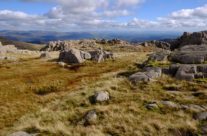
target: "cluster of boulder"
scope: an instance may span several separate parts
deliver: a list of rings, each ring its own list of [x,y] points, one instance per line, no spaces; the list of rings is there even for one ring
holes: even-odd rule
[[[79,64],[85,62],[86,60],[90,60],[95,61],[99,63],[102,62],[107,59],[113,59],[113,53],[108,51],[103,50],[102,48],[98,48],[96,44],[97,41],[95,40],[78,40],[76,41],[52,41],[50,42],[43,48],[40,50],[42,51],[41,58],[52,59],[56,59],[61,66],[64,62],[65,63],[64,65],[68,64]],[[88,48],[83,48],[85,47],[90,47]],[[92,47],[94,48],[89,48]]]
[[[122,45],[129,44],[127,42],[119,39],[113,39],[109,40],[103,39],[102,40],[98,40],[95,42],[102,44],[116,45]]]
[[[94,51],[83,51],[73,48],[60,52],[59,59],[59,61],[64,62],[68,64],[78,64],[82,63],[87,60],[91,60],[96,61],[99,63],[105,60],[106,59],[113,59],[113,53],[106,51],[105,51],[102,49],[98,49]]]
[[[207,31],[203,31],[201,32],[189,33],[185,32],[182,36],[174,41],[174,42],[170,43],[158,41],[153,41],[142,43],[143,46],[155,46],[159,48],[162,48],[162,50],[148,55],[148,60],[143,63],[143,66],[148,66],[149,62],[161,62],[163,63],[167,61],[172,65],[167,69],[169,74],[173,75],[176,79],[183,80],[188,80],[190,81],[197,78],[207,78],[207,63],[206,65],[207,59]],[[140,72],[133,75],[128,79],[132,80],[137,79],[141,79],[146,81],[148,80],[146,72]],[[175,49],[171,52],[170,49]]]
[[[73,41],[75,40],[72,40],[68,41],[50,41],[45,47],[40,50],[43,51],[49,51],[47,52],[56,51],[63,51],[67,50],[71,48],[78,47],[96,47],[96,41],[94,40],[79,40]]]
[[[167,42],[162,41],[158,41],[155,40],[151,41],[150,41],[139,44],[145,47],[150,46],[151,46],[164,49],[169,50],[171,50],[171,44]]]

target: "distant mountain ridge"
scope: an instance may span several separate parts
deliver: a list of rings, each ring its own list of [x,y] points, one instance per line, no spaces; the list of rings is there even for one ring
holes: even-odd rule
[[[71,40],[90,39],[113,39],[115,38],[128,41],[128,42],[132,42],[136,43],[137,42],[141,42],[151,40],[171,39],[177,38],[177,37],[181,35],[181,33],[177,32],[125,32],[121,31],[123,32],[116,31],[118,32],[113,31],[115,32],[62,32],[42,31],[13,31],[3,30],[5,31],[0,31],[0,36],[2,36],[6,38],[11,40],[27,42],[40,44],[50,42],[48,41],[67,40]]]

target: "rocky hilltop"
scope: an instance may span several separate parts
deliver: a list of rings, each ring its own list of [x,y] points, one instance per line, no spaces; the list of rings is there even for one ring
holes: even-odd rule
[[[207,46],[206,31],[200,32],[186,33],[171,42],[159,41],[149,41],[139,44],[133,44],[117,39],[108,40],[104,39],[100,40],[96,39],[89,40],[51,41],[39,51],[32,51],[19,49],[13,45],[0,43],[0,56],[4,56],[0,60],[0,104],[1,113],[0,120],[0,135],[10,136],[27,135],[27,136],[40,135],[46,136],[50,135],[54,136],[65,135],[65,136],[78,135],[105,136],[105,135],[142,136],[150,136],[154,135],[165,136],[192,136],[207,135],[207,69]],[[13,60],[8,57],[13,57],[18,58]]]
[[[198,45],[207,44],[207,31],[202,31],[200,32],[193,32],[195,33],[184,32],[184,34],[182,36],[175,40],[175,41],[172,45],[173,47],[171,48],[177,48],[182,47],[186,45]]]

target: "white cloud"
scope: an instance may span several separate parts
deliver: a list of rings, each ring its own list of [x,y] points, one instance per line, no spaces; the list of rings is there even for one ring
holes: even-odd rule
[[[167,30],[171,29],[174,30],[197,28],[207,28],[207,5],[206,5],[192,9],[182,9],[178,11],[173,12],[167,16],[158,18],[152,21],[140,19],[135,17],[129,21],[118,21],[117,18],[128,16],[132,16],[132,12],[131,7],[136,6],[143,2],[144,0],[88,0],[46,0],[43,2],[51,2],[56,3],[56,6],[52,8],[46,13],[42,15],[35,15],[29,14],[19,11],[4,10],[0,10],[0,27],[8,29],[24,29],[28,30],[32,29],[51,30],[63,30],[67,31],[71,30],[94,29],[109,29],[113,28],[129,30],[130,29],[136,30],[137,29],[160,30],[160,29]],[[41,2],[41,0],[19,0],[26,2]]]

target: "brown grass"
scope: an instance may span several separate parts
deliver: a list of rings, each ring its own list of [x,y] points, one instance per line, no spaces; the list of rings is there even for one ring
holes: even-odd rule
[[[115,56],[119,57],[114,61],[109,60],[103,63],[97,64],[93,62],[88,62],[77,68],[64,69],[59,67],[55,64],[47,62],[36,60],[25,62],[14,67],[7,65],[11,69],[1,68],[4,74],[0,74],[0,79],[5,79],[0,82],[0,98],[2,115],[1,122],[2,130],[0,134],[7,134],[14,131],[23,130],[32,133],[40,133],[41,136],[58,136],[62,135],[67,136],[103,136],[107,135],[120,136],[181,136],[198,135],[200,131],[198,127],[200,123],[192,118],[194,112],[178,109],[161,107],[156,110],[146,110],[145,104],[156,101],[169,100],[179,104],[183,104],[187,105],[192,104],[205,105],[207,100],[202,98],[205,93],[200,96],[194,94],[205,92],[206,86],[204,82],[193,81],[195,82],[178,81],[171,77],[164,75],[160,78],[150,83],[141,83],[134,87],[125,77],[129,74],[139,70],[134,63],[140,63],[146,59],[146,53],[134,53],[120,53]],[[89,97],[99,90],[109,91],[111,98],[109,102],[98,104],[90,104]],[[84,114],[88,111],[96,108],[98,115],[98,120],[95,125],[85,126],[80,123]],[[40,96],[32,91],[34,88],[38,89],[46,86],[46,92],[50,85],[56,86],[59,90],[50,92]],[[177,93],[168,92],[168,89],[177,89]],[[5,91],[7,87],[9,91]]]
[[[72,69],[65,69],[60,67],[56,64],[52,62],[47,62],[36,59],[25,60],[17,63],[5,63],[1,65],[0,70],[0,108],[1,112],[0,121],[0,129],[7,127],[11,127],[15,121],[25,114],[36,111],[40,106],[43,106],[47,103],[55,99],[60,98],[67,93],[75,90],[96,81],[104,74],[109,72],[118,71],[123,69],[127,67],[127,63],[133,64],[132,62],[136,61],[136,59],[130,60],[126,59],[118,59],[115,61],[110,60],[103,63],[97,64],[93,62],[88,62],[78,68],[78,72]],[[39,95],[43,92],[44,95]],[[138,56],[135,53],[134,56]]]

